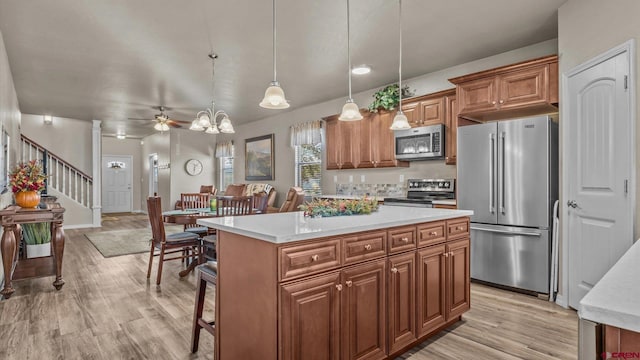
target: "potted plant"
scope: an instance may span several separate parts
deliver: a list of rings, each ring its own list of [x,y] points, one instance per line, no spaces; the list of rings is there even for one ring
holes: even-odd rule
[[[379,110],[384,110],[391,111],[395,109],[399,104],[400,94],[398,90],[399,87],[398,84],[392,84],[378,91],[373,95],[374,99],[373,103],[370,104],[368,108],[370,112],[376,112]],[[407,85],[402,88],[402,95],[403,99],[409,97],[413,96],[413,92],[409,88]]]
[[[50,223],[42,222],[43,223],[22,224],[22,235],[26,245],[26,252],[27,258],[31,258],[42,257],[51,255],[51,247],[50,243],[51,239],[51,234]]]
[[[10,184],[15,197],[15,201],[18,206],[25,208],[36,208],[40,202],[40,193],[45,187],[45,183],[46,175],[43,174],[43,169],[38,160],[32,160],[27,162],[21,162],[11,171],[9,178]]]

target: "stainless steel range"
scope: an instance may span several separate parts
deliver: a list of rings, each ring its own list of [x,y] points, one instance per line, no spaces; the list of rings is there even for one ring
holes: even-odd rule
[[[384,205],[422,207],[432,208],[433,206],[432,202],[436,200],[455,199],[455,179],[409,179],[407,182],[407,196],[398,198],[384,198]]]

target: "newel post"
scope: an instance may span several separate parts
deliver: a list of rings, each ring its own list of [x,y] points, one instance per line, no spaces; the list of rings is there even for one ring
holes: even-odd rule
[[[101,227],[101,151],[101,120],[93,120],[92,135],[92,175],[93,179],[92,188],[92,195],[93,199],[92,206],[92,221],[94,227]]]

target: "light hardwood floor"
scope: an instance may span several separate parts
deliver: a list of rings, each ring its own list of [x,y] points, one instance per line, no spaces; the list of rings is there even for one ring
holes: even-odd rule
[[[104,217],[102,229],[67,230],[63,274],[66,283],[61,291],[55,291],[51,284],[53,278],[34,279],[15,282],[16,292],[10,300],[0,301],[0,359],[212,359],[213,339],[207,332],[202,331],[199,354],[190,354],[191,326],[195,296],[195,274],[180,279],[177,274],[182,268],[179,261],[165,263],[162,285],[158,287],[146,279],[147,254],[129,255],[105,259],[83,235],[88,232],[143,228],[147,226],[149,220],[143,215],[116,216]],[[463,316],[463,321],[407,352],[400,359],[577,359],[577,317],[575,312],[536,298],[479,285],[471,284],[472,309]],[[208,315],[212,316],[213,301],[209,301],[206,307]],[[214,291],[209,290],[206,298],[213,300]],[[154,262],[153,278],[157,269]]]

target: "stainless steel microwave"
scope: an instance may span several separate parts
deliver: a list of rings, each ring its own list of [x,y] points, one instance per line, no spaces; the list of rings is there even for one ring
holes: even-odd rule
[[[444,134],[446,127],[442,124],[437,125],[427,126],[395,131],[395,153],[396,159],[405,160],[427,160],[444,158],[445,139]]]

